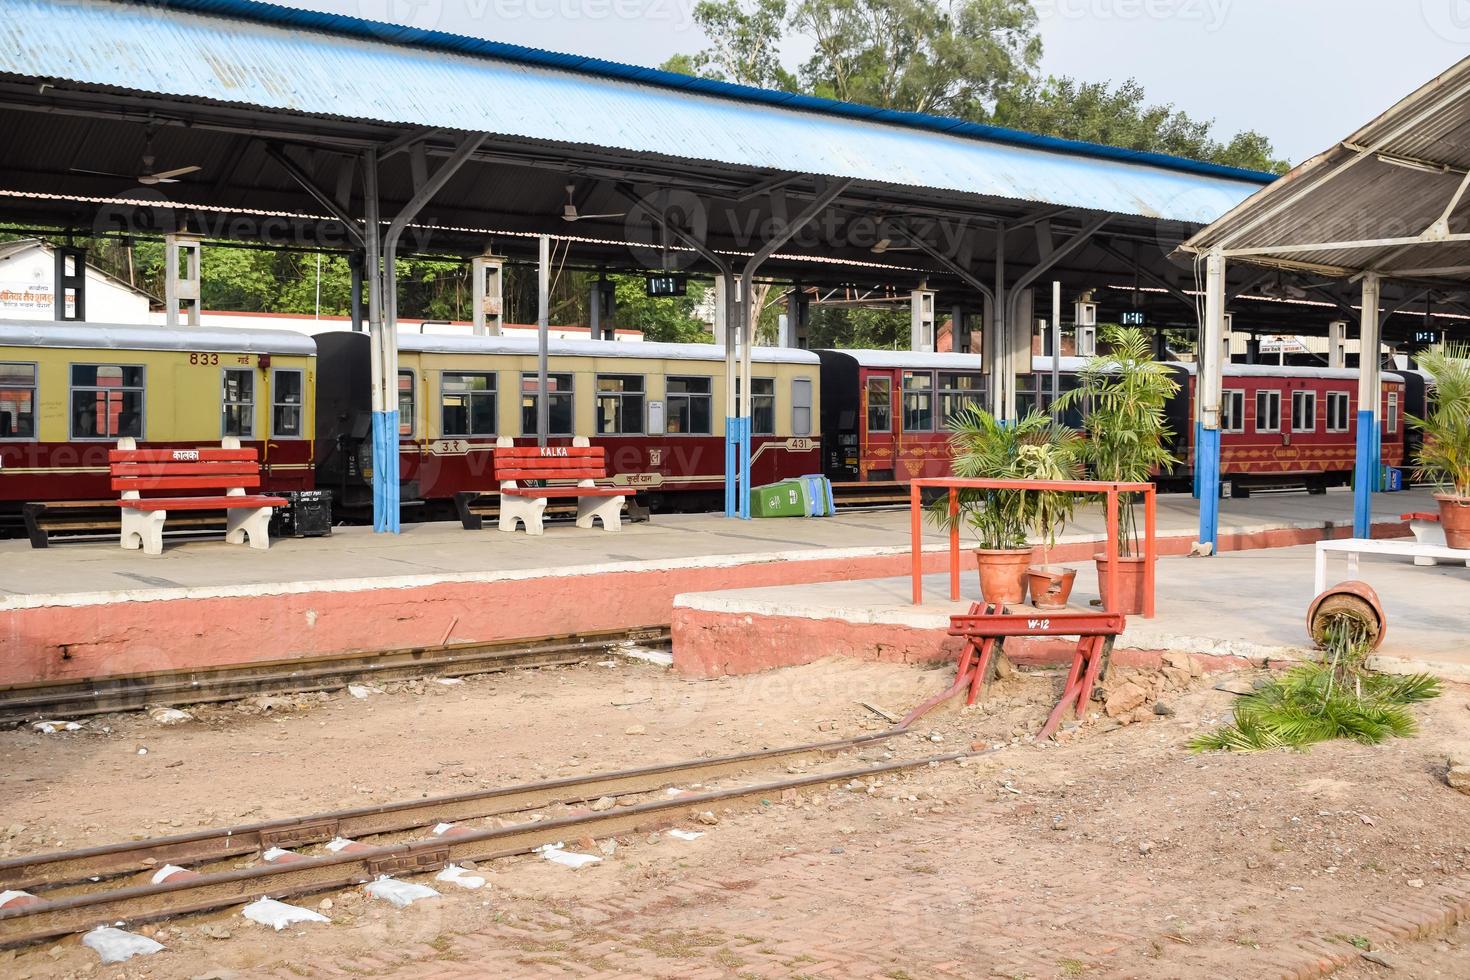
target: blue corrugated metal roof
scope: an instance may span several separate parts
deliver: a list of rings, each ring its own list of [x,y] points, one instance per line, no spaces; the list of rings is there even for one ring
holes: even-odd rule
[[[767,169],[800,172],[1204,223],[1226,213],[1271,176],[1157,155],[1041,137],[953,120],[779,93],[448,34],[242,0],[155,0],[147,5],[0,0],[0,72],[306,113],[590,145]]]

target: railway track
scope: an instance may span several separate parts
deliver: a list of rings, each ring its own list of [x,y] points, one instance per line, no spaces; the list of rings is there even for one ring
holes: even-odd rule
[[[384,875],[430,872],[455,862],[493,860],[529,852],[543,845],[584,836],[606,836],[667,825],[693,812],[717,806],[728,808],[778,797],[784,791],[905,771],[985,753],[963,752],[892,761],[834,771],[811,772],[779,780],[739,784],[703,792],[634,800],[677,786],[742,775],[800,758],[837,755],[875,745],[907,731],[898,726],[885,731],[847,739],[440,797],[0,861],[0,890],[35,890],[37,902],[0,909],[0,948],[19,946],[120,921],[135,924],[244,903],[260,897],[284,898],[349,887]],[[602,798],[615,797],[619,804],[599,811],[585,810],[547,819],[472,828],[463,822]],[[268,848],[316,848],[339,837],[354,840],[359,846],[334,852],[324,849],[268,864],[253,860]],[[125,876],[173,864],[197,872],[159,883],[139,883]],[[454,829],[437,836],[428,828],[450,823]],[[231,858],[248,857],[247,866],[227,866]],[[363,847],[362,837],[380,838]]]
[[[646,649],[666,651],[672,646],[668,627],[645,627],[626,630],[553,636],[499,643],[462,643],[369,652],[358,652],[229,666],[184,669],[124,675],[99,680],[42,682],[0,687],[0,726],[53,717],[74,717],[141,709],[148,706],[220,702],[263,694],[299,693],[340,688],[357,678],[385,681],[428,675],[450,677],[524,668],[571,664],[611,655],[623,644],[634,643]]]

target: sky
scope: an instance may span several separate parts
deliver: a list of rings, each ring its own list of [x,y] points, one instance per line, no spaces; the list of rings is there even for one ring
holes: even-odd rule
[[[1144,86],[1152,102],[1171,102],[1197,119],[1215,119],[1217,139],[1247,128],[1265,133],[1279,154],[1297,163],[1331,146],[1470,52],[1470,0],[1033,0],[1044,45],[1043,70],[1089,81],[1118,81],[1135,76]],[[276,0],[295,6],[326,10],[642,65],[658,65],[672,54],[699,51],[705,40],[690,16],[696,0]],[[782,53],[793,67],[805,53],[796,45]]]

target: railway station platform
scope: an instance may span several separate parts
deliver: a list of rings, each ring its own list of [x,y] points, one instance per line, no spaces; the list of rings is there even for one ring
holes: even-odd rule
[[[265,552],[227,545],[217,538],[168,542],[159,558],[121,550],[114,541],[59,543],[35,552],[23,541],[0,541],[0,685],[116,676],[140,672],[253,663],[349,653],[411,649],[668,625],[675,620],[675,595],[772,588],[791,596],[817,595],[835,583],[890,579],[910,569],[907,510],[850,511],[826,519],[737,522],[709,515],[656,515],[650,524],[626,524],[618,534],[554,524],[539,538],[488,530],[468,533],[456,524],[407,525],[400,536],[376,535],[365,527],[338,528],[330,538],[278,540]],[[1350,535],[1350,497],[1264,494],[1223,503],[1222,548],[1277,548]],[[1164,496],[1159,507],[1161,554],[1185,554],[1194,536],[1197,504],[1187,496]],[[1427,493],[1380,495],[1375,532],[1384,537],[1407,533],[1398,514],[1430,507]],[[1084,557],[1102,533],[1101,513],[1082,515],[1057,557]],[[1215,597],[1245,588],[1253,569],[1220,560]],[[947,559],[943,537],[930,531],[924,567],[940,573]],[[1287,621],[1299,621],[1305,600]],[[1161,624],[1175,613],[1165,604]]]

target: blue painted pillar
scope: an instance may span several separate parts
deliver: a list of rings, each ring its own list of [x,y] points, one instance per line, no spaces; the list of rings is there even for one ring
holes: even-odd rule
[[[1207,256],[1205,311],[1200,327],[1197,353],[1195,478],[1199,509],[1198,543],[1209,546],[1212,554],[1218,552],[1221,436],[1220,432],[1223,366],[1225,355],[1224,339],[1226,322],[1225,297],[1226,264],[1224,254],[1217,249]]]
[[[738,516],[745,521],[751,519],[750,504],[751,492],[753,488],[752,471],[751,427],[752,419],[748,416],[743,416],[736,419],[741,479],[738,504]]]
[[[724,517],[731,518],[738,516],[738,476],[736,463],[738,446],[738,418],[728,416],[725,420],[725,465],[724,469],[725,495]]]
[[[1221,434],[1219,428],[1209,429],[1199,422],[1196,429],[1196,474],[1200,513],[1199,541],[1203,544],[1209,544],[1213,550],[1218,550],[1219,506],[1220,502],[1220,447]]]
[[[1379,488],[1381,444],[1379,409],[1381,394],[1380,348],[1381,344],[1380,304],[1381,282],[1378,276],[1370,273],[1363,277],[1360,331],[1360,350],[1354,493],[1354,538],[1367,538],[1371,536],[1373,494]]]

